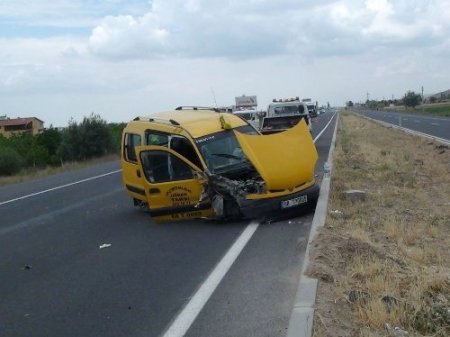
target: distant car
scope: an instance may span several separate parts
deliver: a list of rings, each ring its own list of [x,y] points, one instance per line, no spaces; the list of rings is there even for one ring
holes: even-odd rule
[[[309,112],[310,117],[313,118],[317,117],[318,113],[317,112],[317,108],[315,104],[307,103],[307,107]]]
[[[314,171],[318,156],[312,137],[304,120],[286,131],[268,135],[262,135],[244,119],[232,114],[206,108],[180,107],[172,111],[157,114],[147,117],[138,117],[128,123],[123,132],[121,158],[123,184],[127,192],[133,199],[135,205],[147,206],[153,218],[157,221],[179,220],[197,218],[231,219],[248,218],[262,218],[281,214],[286,211],[303,207],[315,202],[318,196],[319,188],[315,181]]]

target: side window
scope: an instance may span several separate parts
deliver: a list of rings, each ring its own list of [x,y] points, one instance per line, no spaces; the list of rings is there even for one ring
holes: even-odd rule
[[[184,137],[167,133],[160,132],[151,130],[147,130],[145,137],[145,145],[154,145],[167,147],[175,151],[181,155],[186,158],[197,166],[201,168],[202,166],[199,158],[192,144],[189,140]]]
[[[178,153],[193,163],[198,167],[202,167],[198,156],[191,142],[187,139],[183,137],[176,136],[171,138],[170,144],[170,148]]]
[[[141,136],[137,134],[126,133],[124,140],[124,156],[127,161],[136,162],[137,162],[137,158],[135,150],[135,147],[141,145]]]
[[[145,175],[149,182],[157,183],[190,179],[194,179],[194,173],[190,166],[175,156],[167,152],[159,151],[151,151],[147,152],[141,152],[141,159]]]

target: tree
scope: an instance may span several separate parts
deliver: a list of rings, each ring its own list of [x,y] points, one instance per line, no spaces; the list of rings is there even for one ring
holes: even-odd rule
[[[62,139],[62,135],[61,132],[54,128],[50,127],[49,129],[45,129],[43,132],[36,135],[36,143],[46,148],[50,156],[56,155]]]
[[[351,100],[347,102],[346,105],[348,107],[353,107],[354,104]]]
[[[63,131],[60,145],[58,149],[58,153],[60,157],[64,160],[77,160],[81,159],[79,153],[79,149],[78,151],[81,135],[80,137],[79,125],[72,119],[68,122],[68,127]]]
[[[85,117],[80,125],[81,145],[80,152],[82,160],[95,157],[99,157],[114,151],[114,142],[112,133],[106,121],[102,119],[99,115],[92,114],[88,117]]]
[[[85,117],[81,123],[79,124],[72,120],[69,122],[69,126],[63,131],[60,147],[58,152],[64,160],[83,160],[101,156],[114,151],[115,150],[113,136],[111,130],[103,119],[98,115],[92,114],[88,117]]]
[[[414,108],[421,103],[422,99],[421,95],[416,93],[412,91],[408,91],[405,95],[403,99],[403,103],[405,106],[406,107],[410,107]]]
[[[114,148],[117,153],[120,149],[122,133],[126,125],[126,123],[109,123],[108,126],[111,131],[113,138],[114,144]]]

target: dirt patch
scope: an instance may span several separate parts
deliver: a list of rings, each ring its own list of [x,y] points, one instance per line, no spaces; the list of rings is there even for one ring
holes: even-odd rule
[[[348,113],[341,113],[334,155],[328,215],[325,226],[320,230],[311,247],[311,264],[307,271],[308,275],[318,278],[319,283],[314,324],[314,337],[363,336],[367,337],[399,335],[403,333],[407,336],[450,336],[450,150],[436,143],[383,127]],[[367,194],[365,199],[355,202],[343,197],[343,192],[352,189],[363,190]]]

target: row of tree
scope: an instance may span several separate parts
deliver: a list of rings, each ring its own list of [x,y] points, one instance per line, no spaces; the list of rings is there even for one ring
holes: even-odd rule
[[[369,108],[376,109],[391,106],[391,105],[398,106],[404,105],[406,107],[410,107],[414,108],[422,103],[422,96],[419,94],[412,91],[408,91],[402,99],[394,99],[386,100],[384,99],[380,101],[376,100],[367,100],[364,105]],[[351,101],[346,102],[346,106],[351,107],[355,104]]]
[[[24,168],[39,168],[49,166],[58,166],[69,161],[80,161],[97,157],[110,153],[116,153],[120,147],[120,140],[122,131],[125,125],[113,123],[109,124],[98,115],[92,114],[88,117],[85,117],[81,123],[78,123],[73,120],[70,121],[68,127],[61,131],[51,127],[36,135],[24,134],[17,134],[7,138],[0,134],[0,175],[12,175],[17,173]]]

